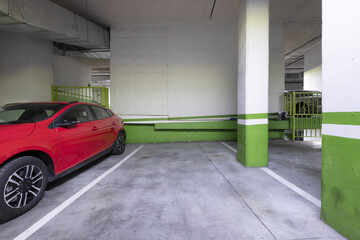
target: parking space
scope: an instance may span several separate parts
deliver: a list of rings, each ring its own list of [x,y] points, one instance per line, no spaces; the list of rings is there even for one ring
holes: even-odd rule
[[[294,184],[317,199],[321,201],[321,141],[299,141],[295,142],[280,140],[271,140],[269,143],[269,164],[268,168],[275,173]],[[224,142],[236,151],[237,148],[236,142]]]
[[[27,239],[344,239],[319,219],[321,209],[259,168],[247,168],[236,161],[236,153],[231,150],[220,142],[180,143],[146,144],[125,162],[70,204],[50,218],[43,219],[43,225]],[[19,239],[24,239],[23,231],[35,229],[32,225],[36,223],[50,212],[128,156],[142,145],[136,144],[129,144],[124,154],[119,156],[108,156],[88,166],[49,185],[42,200],[35,208],[16,219],[0,225],[0,239],[13,239],[20,235]],[[269,148],[269,168],[286,179],[294,172],[300,172],[295,168],[278,170],[276,166],[288,156],[281,153],[281,149],[285,143],[271,140]],[[301,183],[299,174],[287,180],[294,180],[300,188],[316,197],[319,190],[315,181],[312,188],[307,184],[320,176],[310,174],[309,179]],[[298,157],[292,157],[292,161],[303,159],[300,151],[291,153]],[[313,161],[321,161],[317,158],[318,150],[314,150]],[[227,144],[235,148],[237,143],[227,141]],[[308,173],[299,168],[303,178]],[[310,148],[304,143],[303,148]]]

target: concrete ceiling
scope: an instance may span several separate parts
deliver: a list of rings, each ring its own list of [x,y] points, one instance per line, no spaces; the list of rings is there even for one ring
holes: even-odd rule
[[[179,23],[209,22],[237,22],[239,4],[239,0],[217,0],[212,19],[209,18],[214,0],[111,0],[51,0],[59,5],[97,24],[106,28],[110,28],[116,25],[123,24]],[[288,53],[321,34],[321,0],[270,0],[270,16],[271,22],[279,23],[283,23],[285,27],[285,52]]]
[[[105,27],[109,27],[120,24],[152,23],[187,22],[227,21],[225,22],[236,20],[238,5],[238,0],[218,0],[214,12],[214,17],[211,21],[209,17],[213,4],[213,0],[101,0],[51,0],[54,2],[68,9],[76,12],[82,16],[86,15],[94,22]]]

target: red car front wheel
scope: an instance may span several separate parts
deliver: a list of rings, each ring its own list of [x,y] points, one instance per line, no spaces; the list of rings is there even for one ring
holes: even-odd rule
[[[48,172],[46,166],[40,159],[30,156],[23,156],[9,162],[0,168],[0,221],[4,221],[12,219],[26,212],[36,205],[40,200],[45,190],[47,183]]]

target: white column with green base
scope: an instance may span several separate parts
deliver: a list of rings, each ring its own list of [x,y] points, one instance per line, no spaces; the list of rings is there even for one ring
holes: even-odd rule
[[[250,167],[256,167],[267,166],[268,162],[268,124],[269,68],[269,0],[240,0],[239,23],[239,38],[238,49],[239,53],[238,68],[238,160],[244,165]]]
[[[340,1],[334,0],[325,0],[323,4],[323,18],[322,49],[323,57],[322,61],[323,95],[322,153],[322,202],[321,217],[327,223],[350,240],[360,240],[360,66],[360,0],[352,0]]]

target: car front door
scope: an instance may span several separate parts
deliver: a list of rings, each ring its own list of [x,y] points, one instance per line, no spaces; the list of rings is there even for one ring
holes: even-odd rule
[[[97,154],[101,148],[98,134],[97,133],[97,127],[93,124],[95,123],[93,115],[88,105],[83,104],[79,104],[72,107],[63,114],[55,121],[55,126],[57,122],[58,123],[71,123],[71,125],[56,128],[59,136],[60,146],[60,153],[61,159],[59,168],[63,171],[68,169],[77,164]]]

